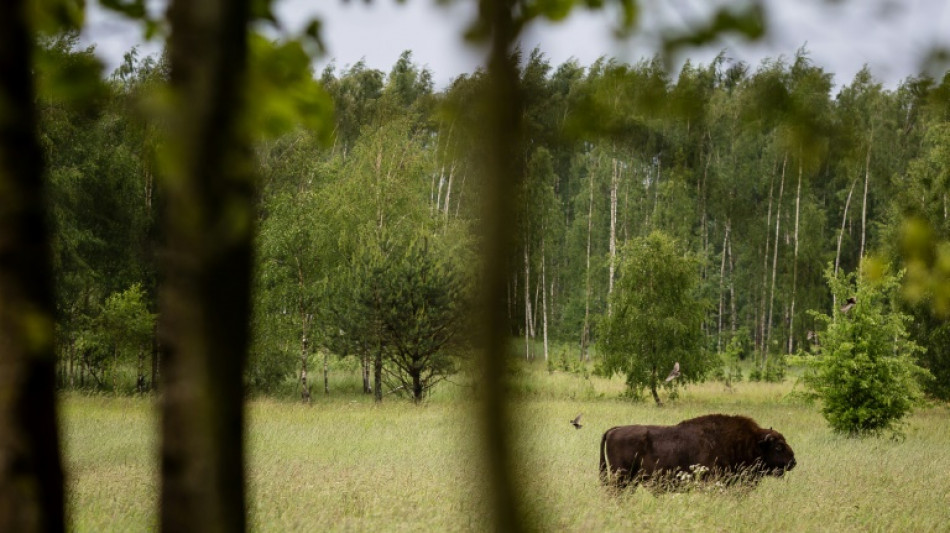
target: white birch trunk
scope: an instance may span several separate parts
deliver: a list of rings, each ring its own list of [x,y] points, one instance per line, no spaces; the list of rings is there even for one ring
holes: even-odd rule
[[[541,254],[541,297],[542,317],[543,345],[544,359],[546,363],[549,359],[548,344],[548,311],[546,290],[545,247],[544,228],[542,224]]]
[[[585,303],[585,310],[584,321],[581,336],[581,360],[588,360],[589,325],[590,311],[591,283],[590,265],[591,251],[592,229],[593,191],[594,170],[592,170],[588,177],[589,181],[589,203],[587,233],[586,264]]]
[[[727,247],[729,241],[730,227],[730,223],[727,219],[723,242],[720,274],[719,287],[718,327],[717,334],[717,353],[722,353],[722,333],[724,304],[724,283],[726,263]]]
[[[525,341],[526,359],[530,361],[530,339],[531,317],[530,280],[530,269],[528,243],[526,242],[524,246],[524,255],[525,277],[524,289],[525,315]]]
[[[794,328],[797,287],[798,256],[799,248],[800,201],[803,169],[801,161],[800,160],[796,196],[796,206],[794,236],[793,268],[792,293],[789,316],[788,348],[786,353],[790,354],[793,353],[794,345]]]
[[[842,217],[842,222],[837,241],[834,269],[834,276],[837,278],[840,262],[841,250],[846,223],[848,219],[849,208],[857,178],[852,181],[846,201]],[[833,302],[833,309],[837,306],[836,299],[836,295],[832,294]],[[835,316],[833,312],[831,316]]]
[[[869,169],[871,154],[871,146],[873,138],[873,129],[869,139],[869,141],[866,158],[865,177],[862,211],[861,240],[859,258],[859,270],[863,262],[866,240],[867,201],[869,185]]]
[[[728,243],[729,271],[729,283],[730,305],[731,329],[731,336],[734,337],[737,330],[737,319],[735,294],[734,271],[734,260],[731,248],[731,238]]]
[[[610,223],[609,246],[609,256],[608,267],[609,271],[608,280],[607,305],[607,315],[611,317],[611,302],[610,297],[613,292],[616,257],[616,237],[618,190],[620,167],[618,160],[614,157],[612,160],[612,168],[610,198]]]
[[[432,198],[434,206],[433,210],[431,212],[434,214],[440,212],[441,206],[442,191],[446,181],[445,172],[445,165],[443,163],[440,169],[438,179],[438,187],[433,186],[434,190],[432,194],[435,198]],[[434,177],[432,181],[436,181]]]
[[[771,285],[769,297],[769,302],[766,329],[765,348],[763,351],[763,371],[768,359],[768,351],[771,338],[773,313],[774,307],[774,296],[776,281],[778,251],[779,245],[782,199],[784,191],[784,182],[787,164],[787,154],[786,152],[783,162],[781,174],[779,195],[777,200],[776,215],[775,237],[773,253],[773,261],[771,277]]]
[[[448,178],[444,203],[444,217],[447,222],[450,210],[451,202],[451,198],[452,188],[456,167],[456,163],[453,162],[451,166],[450,166]]]
[[[770,249],[770,237],[771,219],[773,202],[774,180],[774,176],[770,176],[769,200],[765,235],[766,239],[763,255],[763,282],[761,288],[761,294],[760,305],[756,313],[756,322],[759,326],[758,331],[758,345],[760,350],[764,353],[765,349],[766,323],[765,323],[768,280],[769,276],[768,261]]]

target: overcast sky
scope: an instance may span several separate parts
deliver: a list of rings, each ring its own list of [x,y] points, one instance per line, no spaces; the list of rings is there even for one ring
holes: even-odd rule
[[[847,84],[864,64],[868,64],[877,79],[892,87],[908,76],[919,73],[931,48],[950,44],[950,2],[943,0],[767,0],[768,38],[753,45],[731,36],[705,49],[684,52],[696,62],[707,63],[723,48],[727,57],[757,65],[765,57],[791,56],[804,45],[813,61],[835,75],[836,84]],[[282,0],[275,2],[278,16],[288,31],[297,30],[314,17],[322,19],[328,54],[316,62],[318,70],[333,60],[340,69],[363,59],[369,67],[388,72],[402,51],[412,50],[415,62],[430,68],[439,87],[461,73],[472,72],[481,64],[483,53],[462,41],[461,34],[472,18],[475,1],[457,0],[446,7],[436,5],[435,0],[407,0],[403,5],[391,0],[377,0],[368,5],[360,0]],[[612,37],[612,11],[575,11],[566,23],[538,23],[526,30],[521,46],[528,51],[538,46],[555,66],[575,57],[581,65],[588,65],[601,56],[611,56],[630,63],[655,54],[657,38],[663,28],[682,29],[708,12],[709,4],[722,4],[724,0],[644,0],[643,22],[638,40],[619,41]],[[91,1],[84,41],[94,43],[108,70],[118,65],[124,52],[141,41],[137,28],[114,15],[102,12]],[[155,53],[161,45],[150,42],[140,48],[146,53]],[[154,0],[152,7],[159,11],[162,0]]]

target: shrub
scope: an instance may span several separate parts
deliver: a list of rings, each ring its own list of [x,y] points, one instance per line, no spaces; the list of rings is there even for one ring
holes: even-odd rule
[[[885,431],[898,432],[900,422],[911,410],[921,396],[919,382],[928,373],[914,363],[913,355],[920,348],[909,340],[905,326],[908,317],[897,310],[894,300],[901,276],[884,276],[873,282],[851,274],[836,280],[828,269],[826,276],[833,292],[842,300],[855,295],[857,302],[846,314],[835,308],[832,315],[813,313],[818,321],[826,325],[819,353],[805,377],[805,383],[823,404],[822,413],[834,430],[853,435],[878,434]]]

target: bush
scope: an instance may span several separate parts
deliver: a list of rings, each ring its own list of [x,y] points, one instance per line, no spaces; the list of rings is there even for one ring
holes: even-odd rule
[[[919,382],[928,373],[914,363],[913,355],[920,348],[909,340],[905,326],[908,317],[897,311],[894,301],[900,276],[885,276],[874,282],[851,275],[836,280],[828,270],[825,275],[833,291],[841,302],[854,295],[858,302],[846,314],[835,308],[832,315],[813,313],[818,321],[827,326],[819,353],[805,377],[805,383],[823,404],[822,413],[834,430],[853,435],[878,434],[885,431],[897,433],[901,421],[911,410],[921,396]]]
[[[743,329],[737,334],[731,338],[725,350],[721,355],[722,359],[722,366],[720,371],[722,374],[721,379],[727,384],[734,382],[741,382],[743,379],[742,369],[740,363],[744,355],[744,346],[748,338],[748,334],[747,330]]]

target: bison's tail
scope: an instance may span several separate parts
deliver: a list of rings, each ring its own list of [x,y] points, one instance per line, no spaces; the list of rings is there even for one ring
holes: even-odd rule
[[[607,437],[613,429],[612,427],[603,434],[600,446],[600,459],[599,466],[600,476],[602,483],[607,484],[609,481],[609,466],[607,461],[606,452]]]

